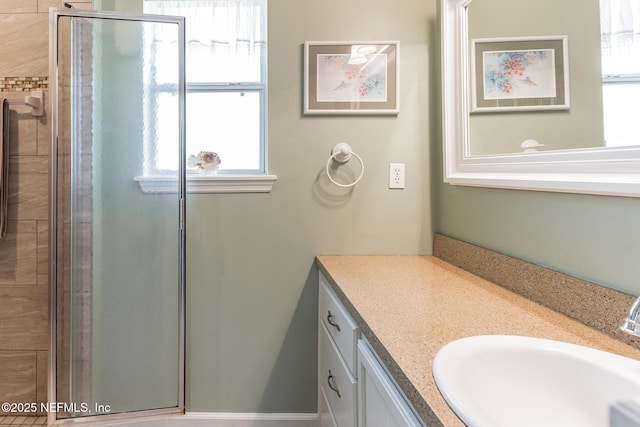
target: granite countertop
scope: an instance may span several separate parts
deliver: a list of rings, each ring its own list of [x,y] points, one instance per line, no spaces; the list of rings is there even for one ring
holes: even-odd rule
[[[590,327],[432,256],[318,256],[317,265],[415,408],[418,413],[429,426],[464,426],[439,393],[432,375],[432,362],[439,349],[451,341],[468,336],[494,334],[521,335],[558,340],[596,348],[640,360],[640,351]]]

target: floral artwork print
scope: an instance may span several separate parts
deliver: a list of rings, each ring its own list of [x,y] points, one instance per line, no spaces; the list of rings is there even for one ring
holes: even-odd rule
[[[483,65],[484,99],[534,98],[556,97],[555,68],[554,49],[541,49],[539,50],[502,51],[483,51]]]
[[[355,64],[349,64],[350,54],[320,54],[317,58],[317,101],[322,102],[387,102],[387,54],[377,54],[365,55],[367,62]]]

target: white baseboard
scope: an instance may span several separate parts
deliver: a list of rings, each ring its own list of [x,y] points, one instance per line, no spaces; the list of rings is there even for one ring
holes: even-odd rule
[[[117,424],[109,424],[113,426],[124,427],[318,427],[319,423],[319,418],[318,414],[312,413],[308,414],[274,413],[265,414],[257,413],[217,413],[189,412],[184,415],[156,417],[146,420],[142,418],[138,420],[122,421]]]
[[[207,413],[191,412],[185,414],[183,418],[186,422],[185,427],[271,427],[317,427],[319,420],[318,414],[301,414],[279,413],[270,414],[250,413]],[[205,421],[201,425],[199,421]]]

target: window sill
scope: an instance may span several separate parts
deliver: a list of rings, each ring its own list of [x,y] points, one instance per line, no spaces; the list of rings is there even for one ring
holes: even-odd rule
[[[271,191],[273,185],[277,179],[277,175],[224,175],[202,176],[193,176],[189,175],[187,178],[187,193],[267,193]],[[177,185],[177,178],[158,176],[138,176],[133,178],[139,185],[143,193],[175,193]]]

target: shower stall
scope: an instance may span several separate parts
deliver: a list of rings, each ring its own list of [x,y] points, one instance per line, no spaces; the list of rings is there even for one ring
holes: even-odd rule
[[[185,103],[184,64],[184,18],[177,17],[121,14],[64,9],[50,11],[51,69],[50,76],[51,120],[52,128],[50,226],[50,320],[51,330],[48,403],[49,423],[61,424],[125,418],[137,415],[180,413],[184,412],[185,320],[185,184],[184,131]],[[160,190],[144,190],[140,183],[161,179],[165,183]]]

